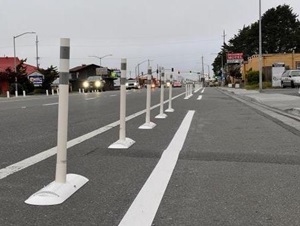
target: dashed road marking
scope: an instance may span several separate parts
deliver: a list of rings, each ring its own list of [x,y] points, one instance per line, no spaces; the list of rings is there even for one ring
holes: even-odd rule
[[[41,106],[47,106],[58,105],[58,102],[53,103],[44,104]]]
[[[201,100],[202,99],[202,95],[199,95],[197,99],[197,100]]]

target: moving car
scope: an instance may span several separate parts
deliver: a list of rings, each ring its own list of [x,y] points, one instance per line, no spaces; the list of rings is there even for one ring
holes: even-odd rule
[[[89,76],[82,84],[84,91],[90,92],[93,91],[104,91],[103,89],[104,85],[104,81],[103,81],[101,76]]]
[[[180,87],[178,88],[182,87],[182,83],[179,81],[173,81],[173,82],[172,86],[175,87]]]
[[[282,74],[281,81],[281,85],[283,88],[288,87],[292,87],[292,88],[300,86],[300,70],[287,70]]]
[[[51,89],[55,91],[56,93],[59,89],[59,85],[60,83],[59,82],[59,78],[56,78],[51,84]],[[70,83],[69,84],[69,92],[72,92],[72,87]]]
[[[118,78],[113,81],[114,83],[114,90],[119,90],[120,88],[120,78]]]
[[[128,79],[126,83],[126,89],[139,89],[140,87],[139,82],[134,79]]]
[[[51,88],[52,90],[57,91],[59,87],[59,78],[56,78],[51,84]]]

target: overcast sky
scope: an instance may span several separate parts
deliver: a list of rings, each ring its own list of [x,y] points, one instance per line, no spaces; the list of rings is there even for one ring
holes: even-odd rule
[[[259,0],[211,0],[207,1],[199,0],[28,0],[24,1],[10,0],[0,0],[0,56],[13,56],[13,37],[27,31],[34,31],[38,36],[39,42],[38,46],[39,62],[41,67],[46,68],[51,65],[59,66],[59,48],[60,38],[71,38],[71,54],[70,67],[86,64],[94,63],[99,65],[99,59],[90,56],[96,56],[101,57],[108,54],[114,55],[102,59],[102,65],[111,68],[120,68],[120,58],[127,58],[128,66],[128,72],[135,73],[136,64],[148,59],[152,60],[151,64],[154,69],[158,65],[183,71],[201,71],[201,57],[204,56],[205,73],[222,47],[224,29],[226,33],[226,41],[232,38],[245,25],[249,25],[259,19]],[[16,39],[16,51],[19,58],[27,58],[27,63],[36,65],[35,35],[27,34]],[[266,10],[286,3],[292,7],[294,13],[300,14],[300,7],[299,0],[262,0],[262,15]],[[141,71],[146,71],[147,62],[140,65]]]

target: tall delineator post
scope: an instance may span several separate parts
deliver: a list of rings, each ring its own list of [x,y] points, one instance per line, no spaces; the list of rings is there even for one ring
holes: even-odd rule
[[[174,109],[172,107],[172,96],[173,80],[173,73],[174,69],[172,67],[171,71],[170,78],[169,95],[169,100],[168,109],[165,110],[165,112],[174,112]]]
[[[69,86],[69,70],[70,48],[70,39],[61,39],[60,48],[59,84],[59,89],[61,93],[59,96],[58,120],[57,146],[57,154],[56,173],[55,182],[66,183],[67,159],[67,144],[68,114],[69,96],[68,92]]]
[[[58,115],[58,122],[57,145],[57,157],[56,170],[55,181],[54,181],[31,196],[24,202],[32,205],[53,205],[60,204],[66,200],[86,183],[88,182],[88,179],[82,176],[74,174],[67,174],[67,146],[68,112],[69,88],[69,72],[70,50],[70,38],[62,38],[60,41],[60,61],[59,74],[60,82],[59,86],[60,92],[59,98]]]
[[[109,146],[108,148],[115,149],[126,149],[133,145],[135,141],[131,139],[126,137],[126,85],[127,63],[127,59],[123,58],[121,60],[121,69],[120,88],[120,121],[119,136],[119,140]]]
[[[141,129],[153,129],[156,125],[156,124],[150,121],[150,117],[151,103],[151,92],[152,74],[152,69],[149,64],[148,66],[147,83],[147,88],[146,111],[145,123],[138,128]]]
[[[161,88],[160,99],[160,113],[154,118],[164,119],[168,117],[166,116],[168,115],[164,114],[163,104],[164,106],[164,91],[165,79],[165,75],[164,68],[161,68],[160,72],[161,76],[161,80],[160,84]]]

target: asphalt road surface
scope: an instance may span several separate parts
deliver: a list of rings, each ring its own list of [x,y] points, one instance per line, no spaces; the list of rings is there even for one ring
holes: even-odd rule
[[[47,151],[56,146],[58,97],[54,96],[0,99],[1,134],[0,147],[1,163],[0,172],[0,225],[122,225],[135,226],[154,225],[158,226],[179,225],[189,226],[196,225],[300,225],[300,189],[299,170],[300,158],[299,149],[300,141],[299,136],[295,131],[244,103],[238,101],[214,88],[207,87],[195,93],[189,99],[185,99],[184,88],[173,89],[175,98],[172,103],[175,112],[169,113],[167,119],[155,119],[159,112],[158,106],[151,111],[151,121],[158,125],[152,130],[141,130],[137,128],[145,122],[144,114],[146,95],[145,89],[127,92],[127,116],[132,116],[126,125],[126,136],[137,142],[127,150],[108,149],[109,145],[118,140],[119,101],[120,97],[117,91],[111,92],[70,95],[68,141],[76,140],[75,144],[68,148],[68,173],[75,173],[87,177],[90,181],[63,203],[55,206],[32,206],[23,202],[31,195],[54,180],[55,174],[56,156],[52,155],[31,165],[32,156]],[[152,106],[158,105],[160,89],[152,91]],[[11,166],[27,158],[28,167],[21,168]],[[75,140],[93,131],[97,131],[87,139]],[[106,132],[101,132],[100,128],[106,128]]]

